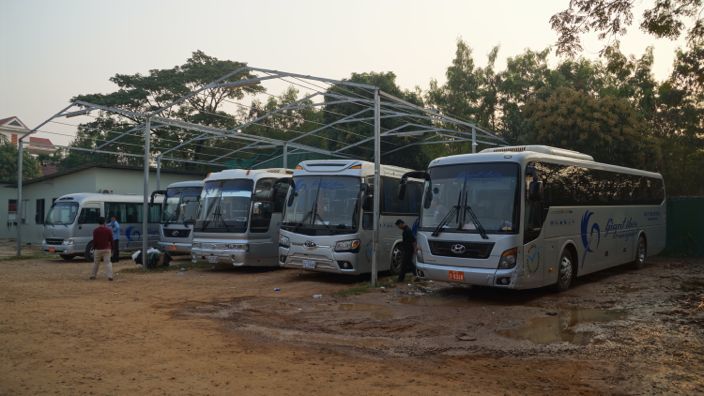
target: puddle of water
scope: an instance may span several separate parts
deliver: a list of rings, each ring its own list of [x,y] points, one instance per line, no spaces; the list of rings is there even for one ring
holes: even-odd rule
[[[363,304],[343,303],[338,306],[338,310],[342,311],[351,312],[357,312],[368,313],[373,319],[380,320],[390,319],[393,318],[393,313],[388,309],[382,306],[371,304]]]
[[[567,310],[561,311],[556,315],[552,316],[541,317],[530,319],[525,326],[506,330],[499,331],[499,334],[511,338],[530,341],[537,344],[548,344],[562,342],[566,342],[578,345],[586,345],[590,343],[593,333],[589,332],[576,332],[573,327],[583,323],[603,323],[623,319],[627,316],[626,310],[577,309],[577,308]]]

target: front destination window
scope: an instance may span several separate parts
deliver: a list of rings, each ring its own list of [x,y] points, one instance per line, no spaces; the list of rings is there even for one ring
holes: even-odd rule
[[[246,179],[238,179],[234,180],[219,180],[206,182],[201,193],[201,207],[197,218],[195,229],[199,231],[216,232],[243,233],[247,230],[252,192],[253,181]]]
[[[420,227],[423,231],[473,233],[517,233],[519,229],[518,221],[519,217],[519,165],[511,163],[485,163],[481,164],[464,164],[433,167],[429,171],[432,180],[426,183],[426,191]]]
[[[45,224],[48,225],[67,225],[73,223],[78,212],[79,203],[73,202],[58,202],[53,205],[48,214]]]
[[[294,196],[289,195],[282,224],[282,229],[308,235],[331,235],[348,233],[356,231],[358,226],[358,211],[361,179],[348,176],[303,176],[294,178],[294,185],[290,192]]]

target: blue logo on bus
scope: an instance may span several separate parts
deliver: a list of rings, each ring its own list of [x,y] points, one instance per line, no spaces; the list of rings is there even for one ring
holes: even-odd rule
[[[136,241],[141,239],[141,232],[137,230],[132,226],[130,226],[126,228],[125,232],[125,236],[128,241]]]
[[[581,237],[582,243],[585,249],[582,261],[583,266],[588,252],[593,252],[592,247],[597,248],[599,247],[601,233],[599,224],[595,222],[589,227],[590,218],[595,213],[588,210],[584,212],[581,222]],[[593,244],[595,233],[596,235],[596,245]]]

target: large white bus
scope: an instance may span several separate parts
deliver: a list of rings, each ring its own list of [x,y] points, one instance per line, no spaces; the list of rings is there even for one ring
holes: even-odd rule
[[[591,156],[572,151],[545,146],[517,146],[488,149],[480,153],[445,157],[432,160],[427,171],[423,205],[418,233],[417,270],[419,276],[436,280],[515,289],[534,288],[551,285],[557,290],[568,289],[576,277],[632,261],[639,267],[645,264],[647,254],[657,254],[664,248],[666,237],[666,213],[664,184],[660,174],[595,162]]]
[[[102,216],[108,221],[112,215],[116,215],[121,227],[120,238],[120,252],[129,252],[141,249],[142,245],[142,235],[143,197],[139,195],[130,195],[87,193],[75,193],[61,196],[54,202],[47,216],[44,226],[44,238],[42,244],[43,251],[58,254],[65,260],[70,260],[77,256],[82,256],[91,262],[93,258],[92,233],[97,226],[97,219]],[[149,234],[148,239],[151,244],[159,240],[159,222],[161,215],[161,200],[157,199],[149,208]]]
[[[277,248],[282,211],[291,178],[292,170],[275,168],[271,169],[245,170],[237,169],[212,173],[205,179],[201,195],[199,213],[195,221],[191,255],[194,262],[208,262],[214,264],[226,264],[234,266],[276,266]]]
[[[296,167],[284,214],[279,242],[279,264],[284,267],[336,273],[355,274],[370,273],[372,258],[374,171],[374,163],[356,160],[311,160],[302,162]],[[380,232],[379,249],[379,271],[391,271],[397,274],[401,265],[400,248],[401,232],[393,223],[400,218],[410,226],[418,217],[421,197],[422,185],[419,181],[411,182],[404,200],[398,200],[398,190],[401,177],[410,170],[403,168],[381,165],[381,187],[379,228]]]
[[[168,186],[166,190],[160,191],[156,191],[152,193],[152,203],[157,195],[164,195],[163,202],[159,241],[157,245],[159,249],[166,252],[171,255],[190,255],[193,236],[193,227],[199,207],[199,201],[203,186],[203,181],[198,180],[194,181],[186,181],[173,183]]]

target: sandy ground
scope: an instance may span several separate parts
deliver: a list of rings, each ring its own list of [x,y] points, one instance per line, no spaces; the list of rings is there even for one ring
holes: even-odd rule
[[[118,263],[115,281],[88,280],[89,264],[78,260],[70,263],[47,258],[0,261],[0,394],[439,394],[704,394],[704,260],[653,259],[643,271],[617,268],[581,279],[573,289],[558,295],[545,290],[516,292],[425,282],[396,284],[385,278],[386,288],[366,290],[364,278],[349,278],[290,270],[194,268],[150,273],[137,272],[129,262]]]

